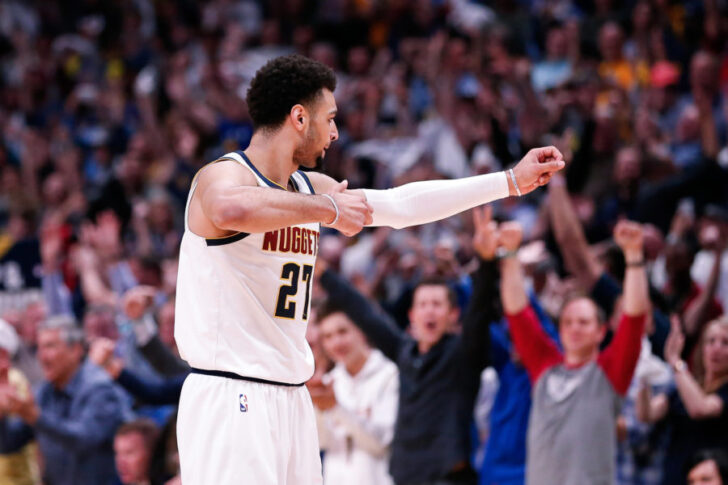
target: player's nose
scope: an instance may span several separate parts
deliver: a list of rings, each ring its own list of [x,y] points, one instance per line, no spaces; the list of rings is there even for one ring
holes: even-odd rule
[[[335,123],[333,123],[332,126],[332,128],[330,132],[330,137],[332,142],[337,140],[339,136],[338,129]]]

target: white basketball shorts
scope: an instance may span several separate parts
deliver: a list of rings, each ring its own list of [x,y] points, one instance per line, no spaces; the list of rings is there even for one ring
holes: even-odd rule
[[[181,480],[184,485],[322,485],[322,472],[314,410],[306,386],[288,387],[229,378],[191,373],[184,382],[178,412],[177,433],[181,472]]]

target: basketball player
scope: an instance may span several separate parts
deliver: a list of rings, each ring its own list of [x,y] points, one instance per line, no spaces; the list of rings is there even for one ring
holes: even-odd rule
[[[347,189],[346,181],[338,183],[324,174],[298,171],[299,167],[315,168],[337,136],[334,73],[324,65],[296,55],[273,59],[256,73],[246,97],[255,130],[248,149],[227,154],[201,170],[191,185],[185,216],[185,233],[181,244],[177,290],[175,335],[180,353],[193,369],[182,390],[177,423],[182,482],[186,485],[319,485],[322,480],[314,412],[307,389],[303,385],[313,374],[313,355],[305,339],[314,269],[321,223],[351,237],[366,226],[404,227],[438,220],[497,199],[529,192],[549,181],[552,174],[565,166],[561,154],[553,147],[533,149],[512,170],[456,180],[419,182],[384,191]]]

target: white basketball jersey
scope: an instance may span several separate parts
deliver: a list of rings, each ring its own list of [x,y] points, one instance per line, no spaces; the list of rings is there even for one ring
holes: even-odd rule
[[[187,220],[190,202],[197,182],[193,179],[185,213],[185,230],[181,244],[177,284],[175,338],[181,355],[193,368],[231,372],[243,376],[291,384],[303,383],[312,376],[314,368],[313,354],[305,338],[313,280],[313,274],[319,239],[319,223],[297,225],[263,233],[241,233],[218,239],[206,239],[195,234],[189,229]],[[240,150],[226,154],[221,160],[228,159],[236,161],[255,175],[259,185],[274,190],[285,190],[261,174]],[[291,181],[297,192],[313,194],[313,189],[306,175],[300,171],[292,174]]]

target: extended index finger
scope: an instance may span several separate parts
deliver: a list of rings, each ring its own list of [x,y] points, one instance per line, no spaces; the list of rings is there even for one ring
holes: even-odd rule
[[[482,206],[481,213],[483,217],[483,218],[482,222],[486,225],[490,223],[492,220],[492,214],[493,210],[491,205],[487,205],[483,207]]]
[[[565,166],[565,162],[562,158],[562,160],[557,160],[546,162],[541,163],[539,166],[542,172],[549,173],[554,173],[564,168]]]

